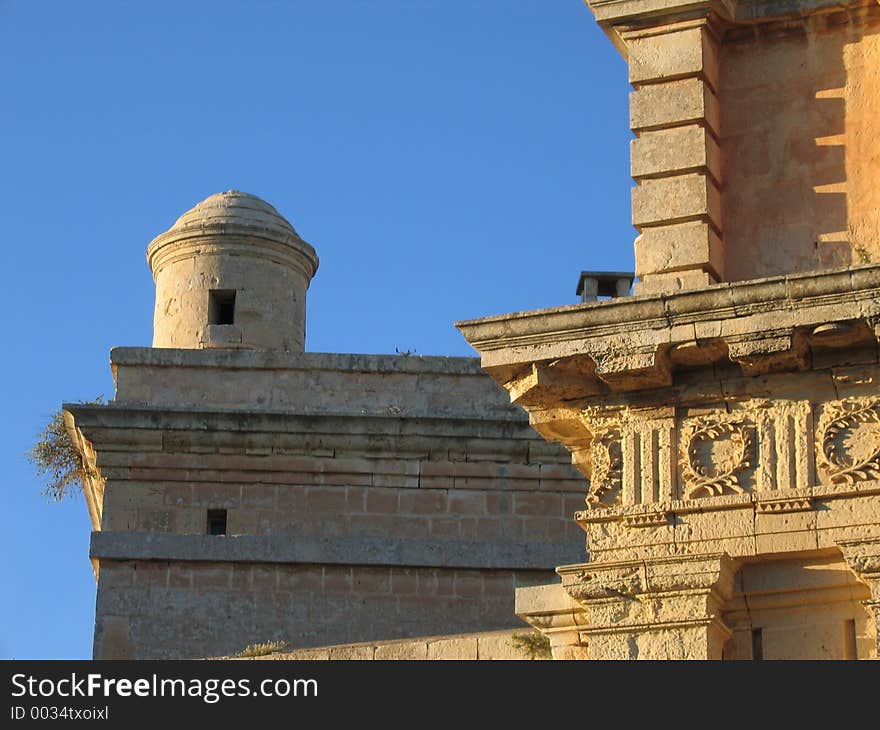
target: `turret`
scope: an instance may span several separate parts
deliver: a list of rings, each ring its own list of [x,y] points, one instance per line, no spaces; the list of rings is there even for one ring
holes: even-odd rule
[[[305,337],[306,292],[318,265],[318,258],[313,247],[301,239],[291,224],[268,203],[255,196],[235,190],[212,195],[178,218],[170,229],[156,237],[148,246],[147,257],[156,285],[153,347],[194,349],[215,348],[272,349],[303,352]]]

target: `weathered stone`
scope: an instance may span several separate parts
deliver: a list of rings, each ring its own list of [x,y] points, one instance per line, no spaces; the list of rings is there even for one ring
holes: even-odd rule
[[[654,85],[639,87],[630,94],[630,126],[633,131],[640,132],[655,129],[664,129],[676,126],[696,124],[706,124],[717,137],[721,128],[719,102],[711,88],[699,78],[688,78]]]
[[[647,228],[642,231],[635,241],[636,275],[643,279],[648,275],[689,270],[708,273],[712,276],[699,286],[705,286],[723,280],[724,248],[714,229],[708,223],[700,221],[679,224]],[[651,293],[641,289],[638,293]],[[691,287],[679,286],[678,289]]]
[[[633,222],[641,231],[636,243],[637,297],[461,322],[459,327],[500,385],[513,384],[500,374],[517,372],[518,397],[540,433],[569,447],[573,464],[591,480],[585,504],[575,517],[588,536],[589,562],[557,567],[563,583],[517,591],[517,612],[549,639],[554,658],[773,658],[877,658],[880,612],[880,418],[877,296],[879,267],[873,263],[878,203],[867,173],[877,162],[862,146],[876,123],[877,94],[855,90],[875,55],[880,59],[880,10],[873,2],[683,3],[668,0],[596,1],[589,6],[630,64],[633,178]],[[527,381],[529,369],[550,367],[570,375],[564,391]]]
[[[274,348],[303,351],[305,331],[305,293],[319,263],[314,249],[300,238],[291,225],[270,205],[254,196],[236,191],[229,191],[211,196],[180,217],[170,229],[152,241],[148,249],[148,260],[156,282],[156,304],[154,320],[154,347],[213,348],[245,347],[252,348]]]
[[[636,85],[685,77],[696,76],[706,79],[714,88],[718,86],[719,67],[716,43],[709,29],[701,27],[662,29],[659,34],[633,34],[627,38],[629,77],[630,83]]]
[[[711,133],[703,126],[693,124],[669,129],[643,132],[631,142],[631,174],[634,179],[639,180],[654,177],[665,177],[686,172],[705,169],[719,185],[722,180],[721,152]]]
[[[721,197],[715,182],[705,174],[691,173],[665,178],[644,180],[632,190],[633,223],[640,231],[644,227],[676,222],[682,220],[700,218],[706,218],[718,228],[722,226],[721,213]]]

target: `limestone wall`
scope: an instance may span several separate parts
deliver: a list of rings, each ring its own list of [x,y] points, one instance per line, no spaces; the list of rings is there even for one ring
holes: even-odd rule
[[[234,653],[251,644],[276,640],[288,642],[292,647],[315,647],[371,640],[374,644],[404,637],[460,633],[519,626],[523,632],[530,631],[514,614],[514,587],[550,579],[551,571],[469,570],[375,566],[340,566],[305,564],[198,563],[175,561],[102,561],[96,613],[95,656],[102,658],[187,658]],[[375,658],[394,658],[382,650]]]
[[[761,30],[753,27],[726,32],[720,66],[721,145],[724,159],[724,271],[730,281],[880,261],[880,190],[875,182],[880,174],[880,162],[875,141],[880,135],[880,7],[874,2],[858,12],[860,21],[845,13],[818,16],[807,23]]]
[[[245,352],[114,350],[117,399],[108,405],[67,405],[74,433],[92,456],[96,529],[90,553],[99,566],[95,656],[172,657],[228,654],[248,644],[278,639],[299,647],[498,629],[519,625],[514,612],[514,587],[552,580],[554,566],[584,556],[584,534],[571,517],[584,503],[586,481],[571,465],[567,450],[539,439],[524,416],[470,359],[298,355]],[[208,510],[225,512],[226,536],[207,535]]]

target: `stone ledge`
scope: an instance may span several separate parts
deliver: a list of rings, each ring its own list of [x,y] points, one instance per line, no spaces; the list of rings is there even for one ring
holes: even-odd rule
[[[656,520],[660,524],[665,524],[659,517],[719,511],[733,509],[751,508],[762,514],[775,514],[815,510],[814,502],[880,494],[880,479],[852,484],[822,484],[801,489],[763,491],[634,505],[605,506],[576,512],[574,518],[581,525],[608,522],[622,522],[628,527],[650,526],[650,520]]]
[[[411,355],[292,352],[275,350],[219,351],[185,349],[138,347],[113,347],[110,353],[112,365],[186,368],[185,367],[234,369],[302,370],[306,371],[331,370],[358,372],[434,373],[482,376],[482,371],[477,358]]]
[[[232,656],[212,658],[245,661],[284,660],[342,660],[346,661],[395,660],[525,660],[530,658],[524,649],[516,647],[513,641],[514,637],[530,632],[525,626],[521,629],[503,630],[474,633],[441,635],[408,639],[397,639],[284,650],[266,655],[253,657]]]
[[[668,23],[714,12],[729,22],[743,23],[801,17],[816,13],[837,11],[843,8],[865,5],[866,0],[627,0],[585,0],[602,27],[621,25],[626,26],[643,24],[647,26]]]
[[[821,272],[812,272],[712,285],[704,289],[618,298],[591,304],[574,305],[456,322],[456,326],[481,355],[482,365],[498,383],[507,387],[535,364],[575,357],[590,361],[594,367],[573,374],[572,385],[578,385],[584,395],[595,392],[596,383],[617,392],[672,384],[670,368],[675,365],[680,347],[695,347],[705,350],[710,361],[733,361],[741,365],[747,376],[780,370],[803,369],[805,357],[820,329],[831,323],[841,323],[850,336],[821,347],[843,348],[858,345],[876,346],[876,323],[880,313],[880,265],[871,265]]]
[[[520,438],[535,440],[540,438],[528,427],[527,416],[519,409],[508,405],[508,412],[496,418],[458,415],[404,415],[385,412],[357,414],[329,412],[295,412],[202,407],[175,408],[171,406],[109,402],[105,404],[63,403],[61,408],[75,416],[77,426],[84,429],[96,428],[138,430],[155,430],[159,429],[205,431],[225,430],[231,432],[346,434],[361,432],[376,435],[385,434],[409,436],[422,434],[453,437],[460,436],[472,437],[497,431],[496,438]],[[509,433],[511,428],[521,430],[519,434]]]
[[[552,570],[562,562],[584,559],[582,544],[493,541],[480,542],[449,540],[405,539],[381,537],[308,537],[182,535],[150,532],[97,532],[91,533],[90,558],[100,560],[142,560],[196,562],[283,563],[397,566],[500,570]]]

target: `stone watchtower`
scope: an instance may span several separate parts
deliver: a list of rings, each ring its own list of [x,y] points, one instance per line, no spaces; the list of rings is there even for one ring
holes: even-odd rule
[[[178,218],[171,228],[154,239],[147,248],[147,259],[156,284],[153,348],[213,348],[274,349],[295,352],[304,352],[306,292],[318,266],[318,258],[313,247],[301,239],[292,226],[269,204],[255,196],[237,191],[226,191],[209,197]]]
[[[550,581],[555,565],[578,558],[583,539],[569,518],[586,487],[561,446],[545,443],[473,358],[305,353],[305,294],[319,262],[314,250],[271,205],[251,195],[232,191],[207,197],[149,244],[147,257],[157,284],[153,347],[113,348],[110,359],[117,391],[109,404],[65,404],[66,426],[90,469],[84,488],[93,528],[90,554],[98,581],[94,650],[95,658],[182,658],[225,655],[273,639],[300,648],[514,628],[520,623],[514,613],[514,587]],[[512,651],[507,634],[448,641],[457,658],[485,658]],[[323,654],[341,658],[372,656],[372,647],[326,649]],[[396,645],[375,652],[377,657],[393,658]],[[426,657],[428,641],[415,643]]]
[[[557,658],[878,658],[880,629],[880,208],[880,7],[876,0],[587,0],[599,23],[629,63],[630,97],[632,200],[636,274],[635,296],[457,323],[464,336],[481,353],[483,366],[529,413],[531,423],[546,439],[563,443],[590,484],[585,506],[574,517],[587,535],[588,561],[556,568],[562,583],[517,591],[517,613],[550,637]]]

